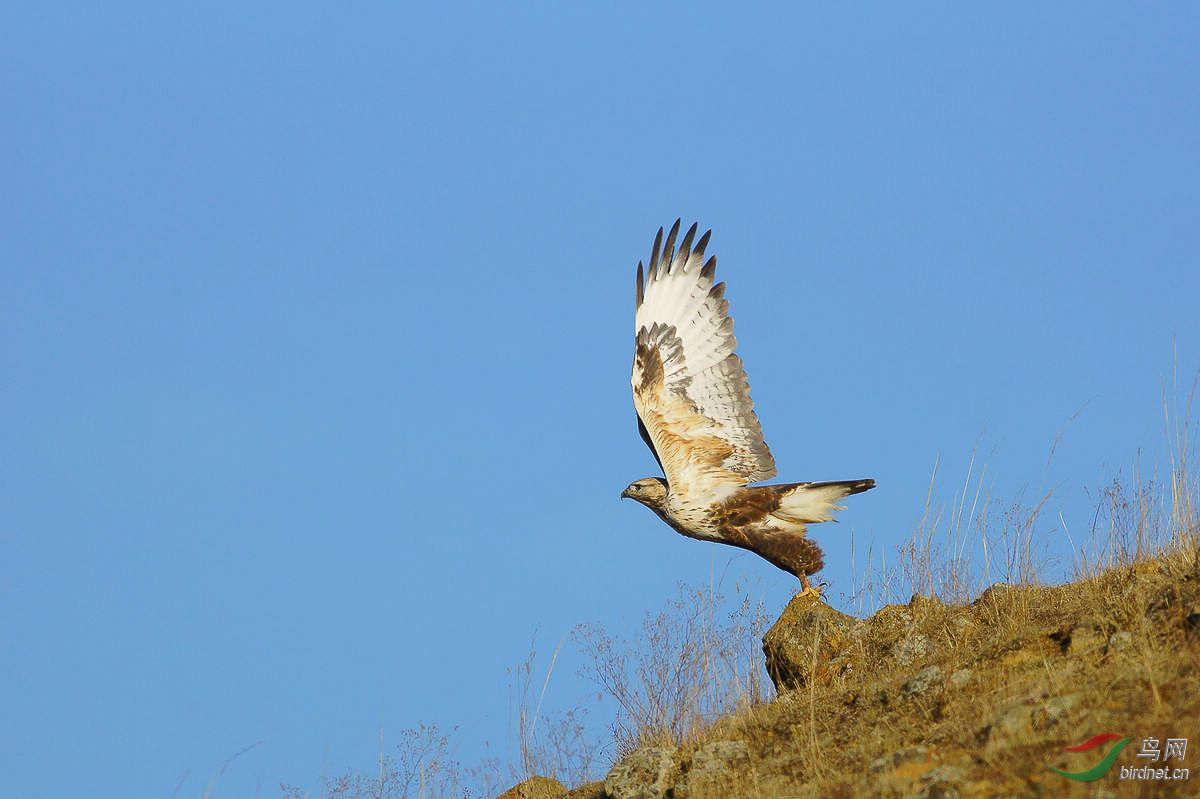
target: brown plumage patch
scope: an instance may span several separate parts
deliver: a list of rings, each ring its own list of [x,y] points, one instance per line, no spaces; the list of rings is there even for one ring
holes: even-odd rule
[[[789,572],[800,578],[816,573],[824,566],[823,553],[818,544],[800,533],[788,532],[768,532],[758,531],[751,534],[752,550],[779,568]]]
[[[663,390],[665,374],[662,354],[658,346],[652,346],[649,340],[649,335],[639,335],[636,343],[635,356],[635,367],[640,375],[640,382],[636,389],[639,394],[648,396],[657,394]]]
[[[723,503],[714,508],[714,519],[720,528],[740,528],[760,523],[770,514],[779,508],[783,497],[787,494],[786,486],[761,486],[741,489]]]
[[[799,577],[813,574],[823,568],[823,553],[819,546],[805,536],[806,528],[802,525],[793,525],[788,530],[771,530],[764,525],[770,515],[779,509],[784,498],[803,483],[743,488],[723,503],[713,507],[713,522],[731,544],[754,552],[778,567]]]
[[[738,475],[729,472],[726,463],[736,451],[732,443],[714,434],[714,421],[699,413],[687,392],[693,380],[686,372],[682,344],[674,328],[657,324],[640,330],[636,340],[633,389],[638,416],[652,450],[672,483],[672,491],[687,493],[690,482],[703,475],[718,481],[739,481]],[[668,362],[672,372],[668,378]]]

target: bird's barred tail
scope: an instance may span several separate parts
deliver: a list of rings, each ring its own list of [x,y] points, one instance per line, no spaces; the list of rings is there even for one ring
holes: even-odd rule
[[[800,523],[819,523],[833,520],[833,512],[845,509],[837,502],[844,497],[866,491],[874,487],[875,482],[872,478],[858,480],[804,483],[784,485],[777,488],[781,493],[780,506],[772,513],[777,517]]]
[[[875,487],[876,483],[874,479],[863,479],[844,481],[834,481],[810,483],[805,487],[809,489],[832,488],[838,488],[845,489],[845,493],[841,496],[848,496],[864,492]]]

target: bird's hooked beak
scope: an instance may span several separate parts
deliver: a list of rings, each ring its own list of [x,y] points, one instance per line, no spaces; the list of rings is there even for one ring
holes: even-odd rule
[[[628,487],[624,490],[623,490],[620,496],[622,498],[632,498],[632,495]]]

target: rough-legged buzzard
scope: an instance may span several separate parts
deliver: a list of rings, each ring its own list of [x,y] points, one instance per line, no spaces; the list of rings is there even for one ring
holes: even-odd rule
[[[746,374],[738,356],[723,283],[714,285],[716,258],[703,259],[711,230],[694,242],[697,227],[694,223],[674,250],[680,223],[677,219],[663,243],[663,229],[655,237],[647,271],[639,261],[637,272],[634,358],[632,384],[639,431],[667,478],[648,477],[631,483],[621,495],[643,503],[683,536],[737,546],[755,553],[800,579],[804,594],[819,595],[807,579],[824,565],[820,547],[806,537],[806,525],[832,520],[838,499],[874,488],[874,479],[751,486],[747,484],[773,477],[777,472],[751,401]]]

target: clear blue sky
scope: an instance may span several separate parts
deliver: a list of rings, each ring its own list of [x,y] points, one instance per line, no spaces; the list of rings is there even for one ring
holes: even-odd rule
[[[936,457],[952,494],[978,442],[996,498],[1058,484],[1054,508],[1077,530],[1091,523],[1091,491],[1162,447],[1160,393],[1178,345],[1181,372],[1200,368],[1200,47],[1200,18],[1191,3],[1144,6],[861,7],[825,13],[788,4],[731,14],[722,6],[449,6],[419,12],[396,5],[43,4],[0,9],[1,370],[0,495],[0,762],[7,796],[168,797],[201,795],[210,773],[234,750],[264,740],[223,775],[215,796],[275,795],[280,780],[313,787],[321,772],[370,766],[379,738],[421,721],[463,726],[462,760],[507,742],[508,667],[524,658],[535,630],[545,650],[581,621],[628,633],[682,581],[705,583],[714,569],[760,583],[769,607],[782,608],[796,581],[751,556],[679,538],[642,507],[616,499],[626,482],[656,471],[635,430],[629,388],[634,269],[658,227],[679,217],[710,227],[757,405],[783,480],[876,477],[880,486],[814,535],[825,546],[834,605],[850,591],[849,535],[893,549],[918,521]],[[552,701],[568,705],[588,687],[565,666],[556,672]],[[1048,475],[1043,469],[1051,442],[1067,426]]]

